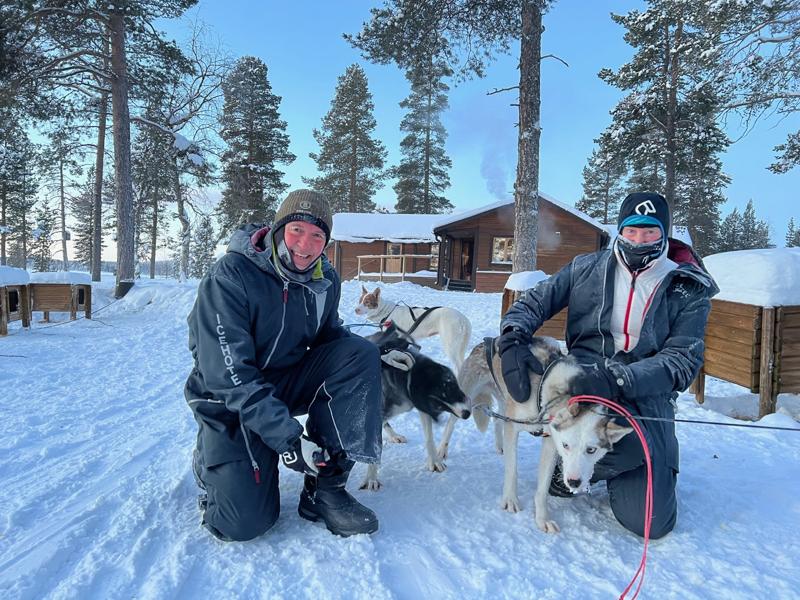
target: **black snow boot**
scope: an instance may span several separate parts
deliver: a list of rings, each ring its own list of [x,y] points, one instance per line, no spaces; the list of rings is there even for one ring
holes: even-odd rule
[[[311,521],[323,521],[330,532],[345,537],[357,534],[369,534],[377,531],[379,523],[375,513],[360,503],[346,491],[345,487],[353,462],[339,459],[338,463],[330,464],[322,468],[317,477],[306,474],[298,508],[299,516]]]
[[[560,459],[556,465],[555,469],[550,482],[548,493],[552,496],[566,498],[573,498],[574,495],[568,486],[564,483],[561,463]]]

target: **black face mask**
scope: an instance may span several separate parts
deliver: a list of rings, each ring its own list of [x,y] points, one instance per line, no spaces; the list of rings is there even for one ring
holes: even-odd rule
[[[617,239],[617,247],[622,258],[625,263],[632,272],[638,271],[647,267],[663,253],[665,246],[665,241],[663,237],[655,242],[640,244],[636,244],[619,235]]]

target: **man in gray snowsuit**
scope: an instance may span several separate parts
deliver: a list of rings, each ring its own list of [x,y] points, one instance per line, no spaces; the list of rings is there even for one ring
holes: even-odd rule
[[[379,463],[381,448],[381,389],[378,347],[342,328],[339,318],[340,280],[322,252],[329,241],[332,217],[326,197],[309,190],[291,191],[278,209],[273,226],[244,225],[234,233],[227,250],[200,283],[196,301],[188,319],[194,367],[185,385],[185,396],[199,426],[193,466],[202,494],[203,525],[215,536],[225,541],[253,539],[267,531],[279,516],[278,461],[279,455],[287,467],[306,474],[298,508],[301,518],[323,522],[331,532],[343,536],[377,531],[378,518],[344,489],[354,461]],[[293,417],[308,413],[306,428]]]
[[[511,307],[502,320],[499,347],[504,377],[510,392],[519,402],[529,397],[528,368],[541,372],[541,365],[532,364],[526,341],[543,323],[568,305],[566,341],[569,350],[586,368],[587,374],[576,382],[572,395],[591,394],[621,401],[634,415],[674,419],[674,401],[679,391],[686,390],[702,365],[705,329],[712,296],[719,290],[691,247],[667,237],[671,228],[671,213],[665,198],[655,193],[634,193],[625,198],[619,210],[618,235],[610,249],[576,257],[571,263],[527,292]],[[646,475],[643,451],[636,435],[625,436],[596,466],[594,480],[606,480],[612,512],[624,527],[643,536]],[[677,519],[676,482],[680,458],[673,422],[641,421],[652,457],[654,484],[652,538],[660,538],[672,530]],[[557,468],[551,483],[551,495],[573,497]]]

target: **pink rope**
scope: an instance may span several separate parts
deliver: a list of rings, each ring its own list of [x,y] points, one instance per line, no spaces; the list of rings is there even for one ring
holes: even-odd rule
[[[568,406],[578,402],[589,402],[602,405],[615,411],[626,418],[636,433],[642,445],[645,457],[647,470],[647,485],[645,499],[644,544],[642,558],[636,572],[628,585],[620,596],[620,600],[624,600],[626,596],[638,578],[638,584],[632,598],[636,599],[643,585],[645,573],[648,547],[652,518],[653,501],[652,464],[650,453],[643,431],[640,425],[632,416],[630,412],[617,403],[602,397],[590,395],[578,395],[569,399]]]

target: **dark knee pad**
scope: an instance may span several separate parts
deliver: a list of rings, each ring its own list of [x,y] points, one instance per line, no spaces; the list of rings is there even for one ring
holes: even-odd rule
[[[276,462],[265,460],[260,461],[261,482],[256,484],[250,463],[246,460],[238,460],[205,468],[204,479],[207,492],[207,505],[203,518],[204,523],[212,533],[218,532],[222,535],[217,537],[234,541],[245,541],[253,539],[263,534],[274,525],[278,518],[280,510],[277,467]]]
[[[624,473],[607,481],[610,504],[615,517],[623,527],[639,536],[644,537],[645,501],[647,479],[646,466]],[[677,522],[677,504],[675,490],[677,474],[673,469],[664,465],[653,465],[653,510],[650,533],[650,539],[658,539],[670,533]]]

